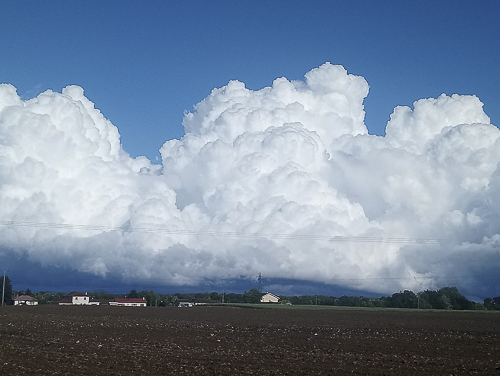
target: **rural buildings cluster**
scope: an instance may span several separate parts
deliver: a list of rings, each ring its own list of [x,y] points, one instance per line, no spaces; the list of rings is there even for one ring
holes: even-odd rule
[[[148,306],[145,298],[124,298],[102,299],[91,298],[87,293],[76,292],[72,292],[56,303],[62,306],[89,305],[94,306],[104,305],[117,306],[144,307]],[[216,302],[206,299],[178,299],[176,302],[176,306],[181,307],[192,307],[198,305],[204,305],[216,303]],[[34,305],[38,305],[38,301],[28,295],[19,295],[14,298],[14,305],[26,305],[30,306]],[[263,294],[260,300],[261,303],[278,303],[280,298],[272,293],[266,292],[268,293]]]

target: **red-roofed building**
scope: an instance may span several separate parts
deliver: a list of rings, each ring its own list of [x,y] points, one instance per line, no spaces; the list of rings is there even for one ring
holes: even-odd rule
[[[109,302],[109,305],[116,306],[125,306],[142,307],[146,307],[147,303],[145,298],[115,298],[114,300]]]
[[[38,305],[38,301],[33,298],[33,297],[26,295],[19,295],[21,296],[17,296],[14,300],[14,305]]]

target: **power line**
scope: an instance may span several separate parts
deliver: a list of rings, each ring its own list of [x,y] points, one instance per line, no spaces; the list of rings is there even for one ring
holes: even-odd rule
[[[343,242],[370,243],[413,244],[426,245],[437,245],[448,242],[447,240],[435,238],[414,238],[392,237],[374,237],[352,236],[337,236],[313,234],[308,234],[266,233],[254,233],[205,230],[195,231],[196,230],[176,229],[161,227],[138,227],[134,228],[126,227],[117,227],[97,225],[69,224],[57,223],[18,221],[9,221],[1,220],[0,226],[40,228],[74,230],[98,231],[105,232],[144,233],[158,233],[172,235],[221,237],[232,238],[274,239],[312,241]]]

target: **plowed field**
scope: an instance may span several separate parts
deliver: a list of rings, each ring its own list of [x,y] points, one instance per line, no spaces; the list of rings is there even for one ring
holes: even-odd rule
[[[218,307],[169,308],[101,307],[69,307],[48,305],[31,307],[0,307],[0,375],[250,375],[341,375],[345,374],[402,375],[441,375],[500,374],[500,314],[485,312],[465,312],[341,309],[265,309]]]

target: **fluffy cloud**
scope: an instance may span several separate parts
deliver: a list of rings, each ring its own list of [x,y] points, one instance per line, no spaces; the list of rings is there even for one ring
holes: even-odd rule
[[[274,80],[273,85],[254,92],[236,80],[214,91],[184,116],[185,137],[168,141],[161,147],[162,165],[154,165],[144,157],[132,158],[121,148],[119,132],[74,85],[58,93],[48,91],[24,103],[11,85],[0,85],[0,249],[11,255],[23,255],[43,265],[67,267],[103,276],[124,277],[169,284],[197,284],[209,280],[251,277],[260,272],[269,277],[309,280],[386,293],[408,288],[416,290],[454,284],[472,294],[495,293],[484,278],[500,265],[500,173],[497,168],[500,157],[500,131],[488,121],[478,97],[457,95],[417,100],[412,107],[396,107],[387,125],[385,137],[369,135],[364,124],[363,100],[368,93],[368,85],[362,77],[350,75],[344,68],[327,63],[305,74],[305,81]]]

